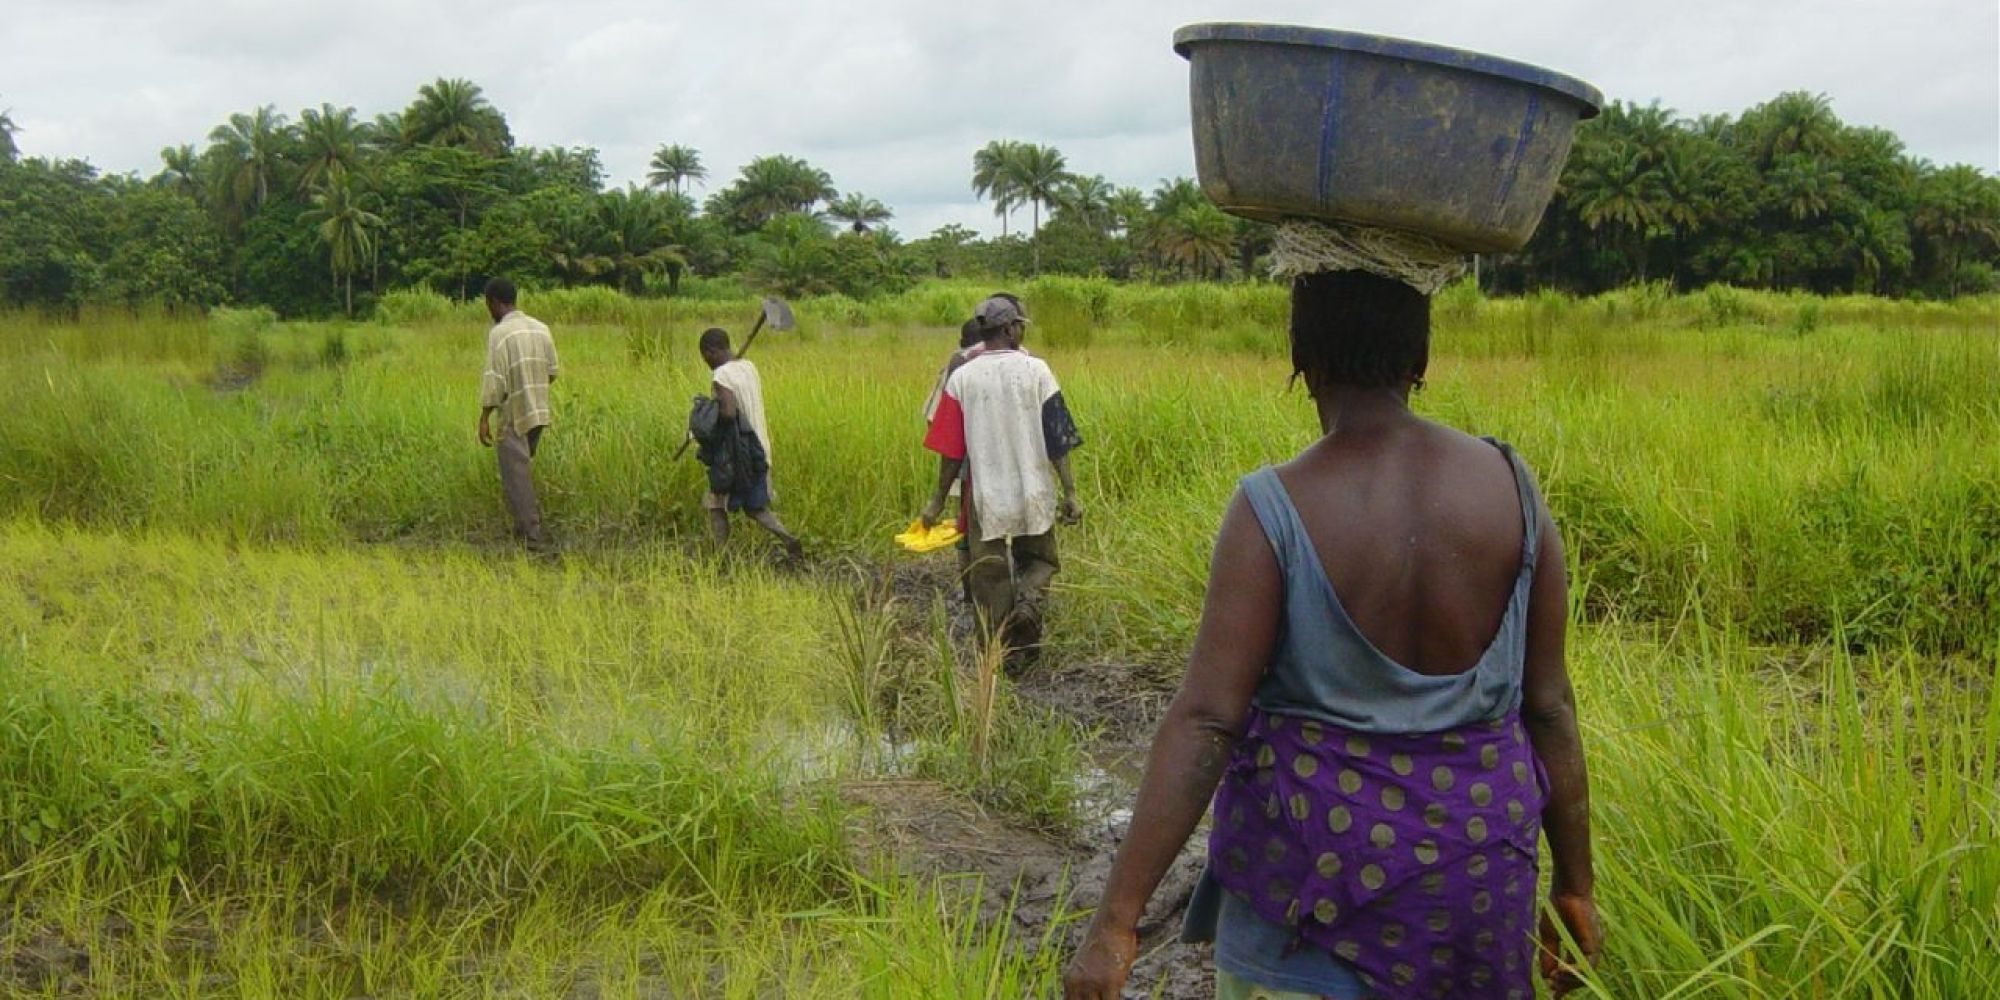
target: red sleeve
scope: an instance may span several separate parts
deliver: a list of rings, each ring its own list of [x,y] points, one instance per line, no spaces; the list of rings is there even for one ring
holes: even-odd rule
[[[924,442],[925,447],[947,459],[964,460],[966,452],[963,412],[957,399],[948,391],[941,397],[936,411],[930,423]]]

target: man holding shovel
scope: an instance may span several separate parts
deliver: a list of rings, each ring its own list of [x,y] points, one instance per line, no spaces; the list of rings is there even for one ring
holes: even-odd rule
[[[781,541],[789,559],[796,561],[803,557],[801,542],[789,532],[769,508],[775,492],[770,487],[771,436],[766,422],[760,377],[753,363],[732,353],[727,333],[718,327],[703,332],[698,349],[712,373],[711,398],[698,399],[690,419],[690,432],[699,446],[697,456],[708,469],[709,491],[702,502],[709,515],[711,534],[719,546],[729,537],[729,512],[742,511]],[[770,314],[769,299],[758,325]]]

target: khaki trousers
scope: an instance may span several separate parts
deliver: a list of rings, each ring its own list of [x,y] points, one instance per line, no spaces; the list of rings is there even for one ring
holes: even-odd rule
[[[1060,569],[1054,530],[1031,536],[1018,536],[988,541],[981,540],[977,515],[975,510],[969,520],[966,580],[972,603],[985,629],[1007,629],[1017,604],[1037,598]]]
[[[532,428],[524,439],[510,424],[504,426],[496,444],[497,462],[504,500],[513,519],[515,535],[531,544],[543,544],[546,540],[529,464],[545,427]]]

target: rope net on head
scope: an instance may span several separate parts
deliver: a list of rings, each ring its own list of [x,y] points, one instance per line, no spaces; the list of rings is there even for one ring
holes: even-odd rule
[[[1324,220],[1290,219],[1276,225],[1271,256],[1271,272],[1281,278],[1328,271],[1361,270],[1409,285],[1430,296],[1468,269],[1464,253],[1434,238],[1411,232]]]

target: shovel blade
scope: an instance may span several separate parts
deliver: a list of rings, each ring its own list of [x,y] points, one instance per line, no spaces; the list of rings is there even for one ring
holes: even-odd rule
[[[782,300],[774,297],[765,297],[762,302],[762,309],[765,326],[775,330],[786,331],[794,329],[794,317],[789,305]]]

